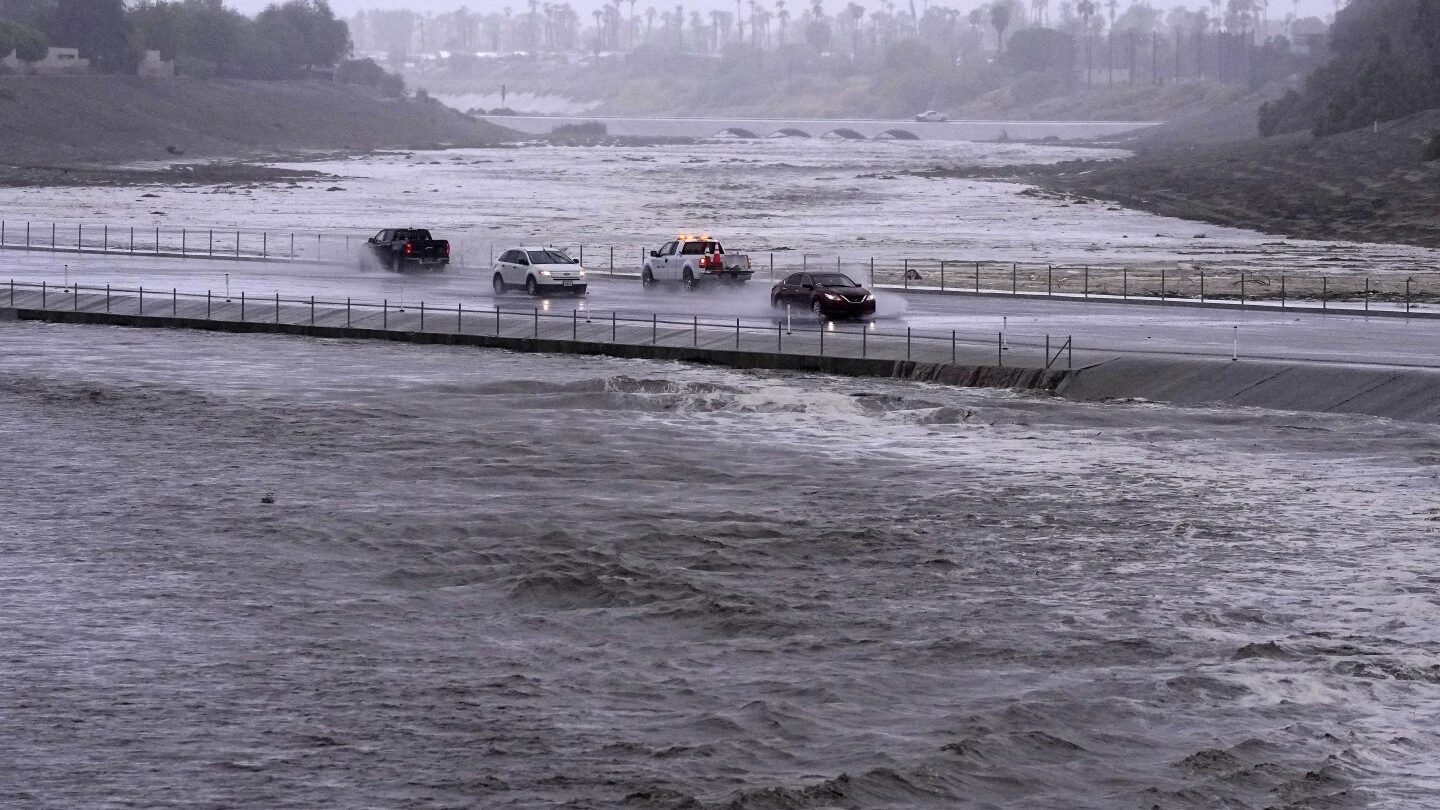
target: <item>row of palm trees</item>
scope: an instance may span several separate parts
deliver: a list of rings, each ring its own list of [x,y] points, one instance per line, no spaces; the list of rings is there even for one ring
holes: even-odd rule
[[[822,0],[808,0],[808,6],[793,7],[785,0],[734,0],[734,9],[693,10],[680,3],[670,8],[638,7],[639,0],[610,0],[590,13],[593,23],[587,26],[569,2],[556,3],[526,0],[524,11],[481,14],[464,9],[437,15],[400,11],[361,12],[350,22],[357,49],[410,53],[442,51],[565,51],[581,48],[599,51],[629,51],[654,43],[694,52],[716,52],[739,43],[763,50],[786,49],[803,42],[819,50],[856,54],[909,38],[952,39],[962,17],[960,10],[933,4],[918,19],[912,2],[898,7],[894,0],[882,0],[871,9],[853,0],[831,15],[826,13]],[[1248,32],[1261,30],[1271,0],[1211,0],[1194,13],[1176,9],[1165,15],[1143,0],[1132,0],[1122,13],[1121,0],[1060,0],[1058,20],[1052,19],[1052,0],[994,0],[962,16],[973,33],[995,30],[994,49],[1002,49],[1007,34],[1026,26],[1052,27],[1081,38],[1119,29],[1147,35],[1174,30]]]

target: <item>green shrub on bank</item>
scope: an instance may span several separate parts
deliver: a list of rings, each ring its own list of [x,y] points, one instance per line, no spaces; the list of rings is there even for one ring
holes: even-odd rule
[[[1440,160],[1440,130],[1437,130],[1422,152],[1422,160],[1428,162]]]

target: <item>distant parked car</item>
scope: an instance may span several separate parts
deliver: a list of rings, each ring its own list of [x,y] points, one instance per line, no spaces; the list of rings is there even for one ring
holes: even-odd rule
[[[512,289],[522,289],[533,296],[556,292],[584,295],[587,287],[584,268],[560,248],[524,247],[504,251],[495,265],[492,281],[493,288],[497,295]]]
[[[928,110],[915,116],[915,121],[920,122],[947,122],[949,117],[945,114],[934,110]]]
[[[808,309],[821,319],[847,317],[867,317],[875,315],[876,305],[873,294],[843,273],[833,272],[801,273],[792,274],[773,286],[771,293],[771,305],[777,308],[789,305]]]

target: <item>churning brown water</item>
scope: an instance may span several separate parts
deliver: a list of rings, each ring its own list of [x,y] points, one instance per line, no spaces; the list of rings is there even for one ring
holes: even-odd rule
[[[369,343],[0,323],[0,804],[11,807],[738,807],[742,808],[1426,806],[1437,788],[1437,483],[1440,431],[1374,419],[1125,404],[1093,405],[895,382],[747,373],[680,365]]]

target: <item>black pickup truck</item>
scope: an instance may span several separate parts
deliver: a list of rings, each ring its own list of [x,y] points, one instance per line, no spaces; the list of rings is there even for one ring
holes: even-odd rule
[[[403,270],[409,265],[429,266],[442,268],[449,264],[450,246],[447,240],[432,239],[428,229],[406,229],[386,229],[369,238],[368,245],[376,258],[382,265],[390,269]]]

